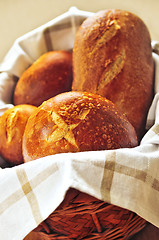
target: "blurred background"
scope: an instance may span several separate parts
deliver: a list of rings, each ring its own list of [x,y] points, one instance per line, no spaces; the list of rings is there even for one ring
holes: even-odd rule
[[[149,29],[151,36],[152,40],[159,40],[159,0],[101,0],[26,0],[0,0],[0,63],[8,51],[11,47],[13,43],[17,38],[30,31],[51,20],[61,14],[67,11],[71,6],[75,6],[81,10],[96,12],[103,9],[112,8],[117,8],[121,9],[128,10],[138,15],[146,24]]]

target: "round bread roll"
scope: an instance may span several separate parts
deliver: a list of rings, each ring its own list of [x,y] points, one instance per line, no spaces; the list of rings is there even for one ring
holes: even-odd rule
[[[151,40],[149,32],[143,21],[137,16],[127,11],[114,9],[100,11],[89,17],[83,22],[77,33],[75,40],[73,52],[73,67],[74,77],[72,87],[72,91],[86,91],[101,95],[112,101],[122,113],[126,114],[127,118],[134,127],[137,133],[139,141],[145,133],[145,129],[147,114],[151,104],[153,96],[153,84],[154,64],[152,56]]]
[[[103,97],[91,93],[75,92],[66,92],[58,95],[46,101],[35,111],[29,119],[26,126],[23,137],[23,156],[25,162],[49,155],[58,153],[88,151],[110,149],[114,149],[126,147],[134,147],[138,145],[136,134],[134,129],[124,116],[116,108],[113,103]]]
[[[72,90],[71,89],[72,79],[72,53],[65,51],[59,50],[61,51],[51,51],[44,54],[27,69],[26,69],[22,75],[19,79],[15,88],[14,94],[13,101],[15,105],[22,104],[29,104],[33,105],[38,106],[44,101],[60,93]]]
[[[5,111],[4,113],[0,118],[0,154],[6,161],[12,165],[18,165],[22,163],[23,163],[22,150],[22,138],[27,121],[31,114],[35,111],[37,107],[30,105],[17,105],[12,108]]]

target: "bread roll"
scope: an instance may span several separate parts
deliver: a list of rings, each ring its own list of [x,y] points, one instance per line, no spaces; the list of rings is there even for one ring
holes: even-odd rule
[[[34,112],[27,122],[23,137],[23,154],[25,162],[49,155],[58,153],[88,151],[110,149],[114,149],[126,147],[133,147],[137,145],[137,139],[135,131],[131,124],[127,120],[117,109],[112,102],[100,96],[91,93],[73,92],[69,92],[60,94],[46,101]]]
[[[25,126],[27,121],[31,114],[35,111],[36,107],[35,106],[27,105],[17,105],[10,109],[6,110],[2,116],[0,118],[0,154],[6,161],[12,165],[17,165],[23,163],[22,150],[22,138],[24,131]]]
[[[60,93],[72,90],[71,89],[72,79],[72,53],[65,51],[51,51],[44,54],[27,69],[22,75],[18,81],[14,93],[14,98],[13,100],[15,105],[20,104],[29,104],[33,105],[38,106],[44,101]]]
[[[122,10],[105,10],[99,12],[88,18],[84,21],[76,35],[73,53],[73,69],[74,78],[72,86],[72,90],[77,91],[85,91],[95,93],[105,97],[112,101],[126,116],[136,130],[139,141],[145,132],[145,126],[147,114],[152,101],[153,93],[153,71],[154,65],[152,56],[151,41],[148,29],[140,18],[129,12]]]

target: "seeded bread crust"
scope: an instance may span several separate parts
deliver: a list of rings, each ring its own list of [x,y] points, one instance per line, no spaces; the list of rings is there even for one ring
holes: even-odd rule
[[[72,91],[85,91],[95,93],[110,99],[126,116],[131,123],[135,127],[139,140],[145,132],[145,126],[147,114],[153,98],[153,79],[154,65],[152,56],[151,41],[149,33],[147,28],[141,19],[135,15],[129,12],[121,10],[104,10],[106,11],[101,11],[86,19],[81,26],[76,35],[73,53],[73,73],[74,77],[72,87]]]
[[[26,126],[23,138],[23,154],[25,162],[49,155],[59,153],[89,151],[111,149],[115,149],[125,147],[134,147],[138,144],[135,130],[125,117],[117,110],[112,102],[98,95],[88,93],[76,92],[69,92],[67,93],[60,94],[55,97],[48,100],[41,105],[29,119]]]

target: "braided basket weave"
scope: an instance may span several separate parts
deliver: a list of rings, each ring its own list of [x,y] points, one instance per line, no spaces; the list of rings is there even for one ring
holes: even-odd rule
[[[73,239],[87,239],[91,240],[96,239],[121,239],[125,240],[130,238],[133,235],[145,227],[146,221],[134,213],[130,211],[105,202],[97,199],[87,194],[77,191],[79,190],[71,189],[67,193],[65,199],[53,213],[43,222],[34,230],[31,233],[26,239],[27,240],[36,239],[40,240]]]

